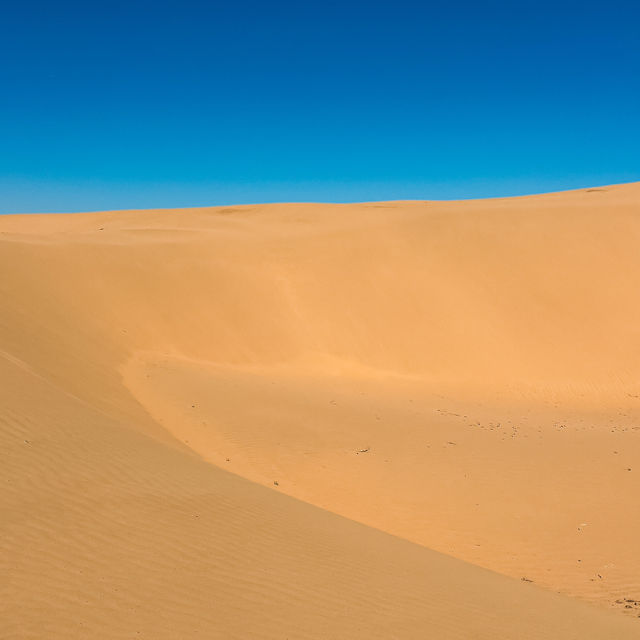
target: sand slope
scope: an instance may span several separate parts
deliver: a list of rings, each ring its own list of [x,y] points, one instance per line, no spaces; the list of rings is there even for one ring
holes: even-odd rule
[[[515,199],[452,203],[388,203],[353,205],[283,205],[189,210],[0,217],[0,464],[2,636],[20,638],[127,637],[314,638],[633,638],[640,633],[640,587],[640,531],[639,308],[640,184]]]

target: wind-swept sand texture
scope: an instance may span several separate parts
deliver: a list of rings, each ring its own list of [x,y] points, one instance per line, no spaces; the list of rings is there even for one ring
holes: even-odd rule
[[[633,184],[524,198],[458,202],[405,202],[350,205],[283,205],[40,216],[0,216],[0,638],[239,638],[630,639],[640,636],[640,185]]]

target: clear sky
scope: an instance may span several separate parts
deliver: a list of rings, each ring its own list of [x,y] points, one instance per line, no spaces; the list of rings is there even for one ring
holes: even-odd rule
[[[456,1],[422,2],[242,1],[122,2],[6,0],[0,18],[0,212],[73,211],[118,208],[172,207],[275,201],[334,201],[461,198],[520,194],[640,180],[640,2],[636,0],[599,2]]]

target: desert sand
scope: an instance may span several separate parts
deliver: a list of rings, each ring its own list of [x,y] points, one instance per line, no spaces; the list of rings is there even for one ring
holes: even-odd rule
[[[0,216],[0,634],[1,638],[216,638],[227,639],[370,638],[626,640],[640,635],[640,183],[526,197],[456,202],[393,202],[340,205],[294,204],[76,214]]]

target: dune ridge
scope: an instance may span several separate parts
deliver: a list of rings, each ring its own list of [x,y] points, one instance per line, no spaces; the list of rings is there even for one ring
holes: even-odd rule
[[[477,201],[368,203],[353,205],[281,205],[0,217],[0,435],[2,447],[2,620],[3,637],[411,638],[633,638],[640,631],[640,553],[635,549],[640,529],[640,463],[638,289],[640,282],[640,184],[632,184],[538,196]]]

